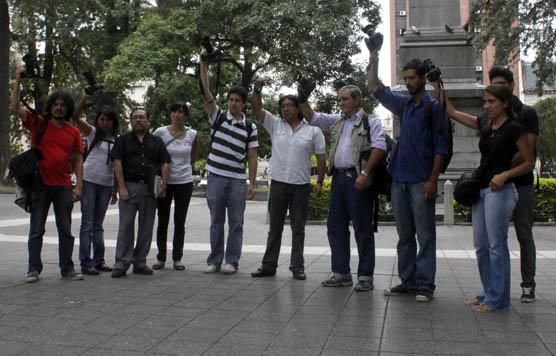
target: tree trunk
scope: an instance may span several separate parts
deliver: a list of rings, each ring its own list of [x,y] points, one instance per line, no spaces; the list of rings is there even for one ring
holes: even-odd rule
[[[6,184],[4,177],[4,173],[10,158],[10,144],[9,135],[10,123],[8,98],[9,88],[9,57],[10,43],[9,14],[7,0],[0,0],[0,184]]]

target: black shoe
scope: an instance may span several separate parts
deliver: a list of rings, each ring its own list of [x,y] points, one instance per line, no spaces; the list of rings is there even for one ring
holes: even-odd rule
[[[82,274],[89,275],[99,275],[100,273],[97,269],[93,267],[83,266],[82,265],[81,270]]]
[[[389,289],[384,290],[384,295],[388,296],[407,295],[414,295],[416,294],[416,290],[406,288],[403,284],[399,284],[399,285],[393,287]]]
[[[126,271],[119,269],[114,269],[111,274],[111,277],[114,278],[120,278],[126,275]]]
[[[535,292],[534,288],[530,287],[523,287],[522,290],[522,294],[520,298],[520,302],[523,303],[533,303],[535,300]]]
[[[101,272],[112,272],[113,270],[113,268],[109,266],[109,265],[104,262],[102,262],[95,266],[96,270],[100,271]]]
[[[292,271],[293,278],[297,280],[306,280],[307,277],[306,276],[305,272],[302,270],[298,270],[296,271]]]
[[[276,271],[272,271],[266,270],[262,268],[260,268],[255,272],[251,273],[251,276],[255,278],[261,277],[274,276],[276,273]]]
[[[147,266],[143,266],[143,267],[136,269],[134,267],[133,272],[135,274],[148,275],[152,275],[154,271]]]

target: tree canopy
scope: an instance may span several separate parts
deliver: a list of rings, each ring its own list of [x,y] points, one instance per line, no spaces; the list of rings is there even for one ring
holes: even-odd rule
[[[535,59],[533,63],[535,73],[537,77],[537,93],[542,96],[543,85],[554,81],[555,71],[556,31],[556,0],[477,0],[474,5],[469,22],[470,28],[476,30],[475,43],[479,50],[484,49],[492,40],[496,48],[495,64],[506,65],[508,61],[521,51],[536,51]]]
[[[556,142],[554,139],[556,136],[556,97],[548,97],[550,98],[543,99],[537,102],[534,106],[539,118],[540,128],[540,133],[538,143],[538,154],[541,161],[553,163],[556,162]]]

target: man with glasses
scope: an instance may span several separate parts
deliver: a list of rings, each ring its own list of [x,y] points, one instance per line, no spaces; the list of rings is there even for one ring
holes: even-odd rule
[[[118,138],[110,155],[114,162],[115,174],[118,186],[119,198],[119,226],[116,249],[116,260],[112,274],[113,279],[123,277],[131,264],[133,264],[133,273],[152,276],[153,272],[146,264],[146,260],[151,244],[156,208],[156,199],[164,196],[168,178],[168,164],[170,157],[161,138],[148,133],[150,121],[145,109],[137,108],[132,111],[130,116],[132,131]],[[134,226],[137,213],[139,217],[137,241],[134,249]],[[155,177],[159,172],[162,179],[159,189],[155,192]]]

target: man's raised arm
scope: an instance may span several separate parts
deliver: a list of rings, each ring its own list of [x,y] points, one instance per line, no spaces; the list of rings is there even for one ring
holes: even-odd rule
[[[208,83],[207,73],[208,69],[207,70],[208,64],[201,59],[200,66],[200,74],[199,72],[201,83],[202,89],[203,93],[202,93],[204,105],[206,110],[209,117],[210,118],[216,110],[217,107],[214,101],[214,98],[210,91]]]

